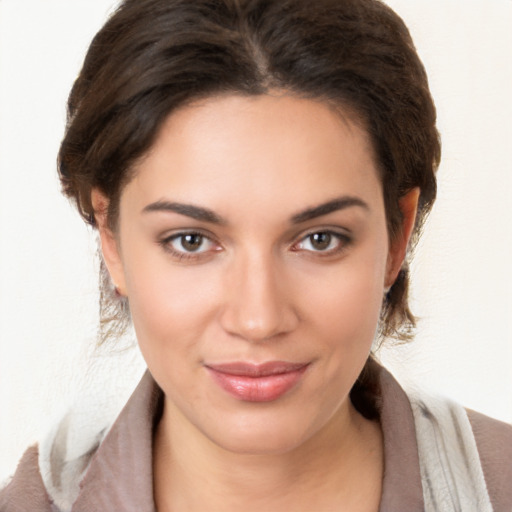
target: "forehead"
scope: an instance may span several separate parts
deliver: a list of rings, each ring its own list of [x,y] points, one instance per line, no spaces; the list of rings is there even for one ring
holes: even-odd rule
[[[285,94],[256,96],[229,95],[209,98],[181,108],[170,115],[164,123],[152,148],[135,169],[134,178],[122,194],[143,209],[145,203],[168,197],[174,200],[206,204],[210,208],[228,210],[230,205],[250,203],[259,205],[263,208],[276,208],[285,205],[294,210],[345,194],[364,196],[365,202],[380,201],[381,187],[368,135],[362,126],[347,112],[334,108],[326,103]]]

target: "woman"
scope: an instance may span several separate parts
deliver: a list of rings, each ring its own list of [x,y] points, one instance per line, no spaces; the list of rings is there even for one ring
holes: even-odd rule
[[[392,377],[371,358],[372,345],[385,337],[411,338],[414,319],[407,306],[407,255],[435,198],[435,174],[440,154],[434,108],[423,69],[403,22],[389,9],[375,0],[332,1],[198,1],[127,0],[94,38],[69,100],[69,122],[59,155],[60,174],[65,193],[75,202],[82,217],[98,229],[109,279],[103,300],[105,337],[119,332],[127,308],[149,370],[114,425],[100,425],[80,453],[69,456],[69,440],[75,437],[66,418],[46,445],[28,450],[10,484],[0,493],[1,510],[273,510],[509,510],[512,505],[510,454],[511,428],[445,402],[406,396]],[[112,303],[119,305],[117,314],[108,318]]]

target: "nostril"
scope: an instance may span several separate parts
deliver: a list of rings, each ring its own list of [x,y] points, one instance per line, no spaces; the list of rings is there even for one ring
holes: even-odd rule
[[[252,342],[268,341],[278,336],[291,331],[295,328],[298,322],[298,318],[293,307],[294,299],[288,291],[286,277],[279,273],[279,262],[269,256],[269,251],[255,251],[254,246],[252,251],[242,251],[231,270],[223,309],[221,313],[221,321],[223,329],[231,334]]]
[[[292,331],[297,327],[299,319],[294,309],[287,304],[283,304],[279,307],[274,307],[259,310],[244,308],[239,304],[225,309],[221,317],[221,323],[224,330],[230,334],[244,339],[251,342],[264,342],[269,341]]]

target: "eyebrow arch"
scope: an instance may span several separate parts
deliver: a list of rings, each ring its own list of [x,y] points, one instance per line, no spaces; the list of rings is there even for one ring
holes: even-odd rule
[[[307,209],[292,216],[290,221],[294,224],[302,223],[333,212],[351,207],[357,206],[369,211],[370,210],[369,206],[366,202],[359,198],[351,196],[343,196]]]
[[[173,212],[201,221],[221,225],[227,222],[210,209],[193,205],[174,202],[164,200],[160,200],[146,206],[142,211],[143,213],[156,212]]]

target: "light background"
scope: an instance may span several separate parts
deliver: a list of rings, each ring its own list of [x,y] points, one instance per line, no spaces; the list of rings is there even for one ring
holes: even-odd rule
[[[387,349],[382,357],[404,383],[410,381],[452,397],[465,405],[507,421],[512,421],[512,213],[512,0],[389,0],[389,4],[406,20],[427,69],[437,106],[443,143],[443,162],[439,172],[439,198],[414,261],[413,309],[422,318],[417,338],[411,346]],[[59,193],[55,161],[65,119],[65,100],[89,42],[111,10],[113,0],[0,0],[0,480],[10,472],[25,448],[37,439],[74,399],[92,386],[90,367],[106,368],[109,354],[93,354],[97,321],[97,285],[94,237]],[[123,365],[112,365],[102,372],[115,376],[119,396],[124,397],[142,370],[136,355],[124,355]]]

